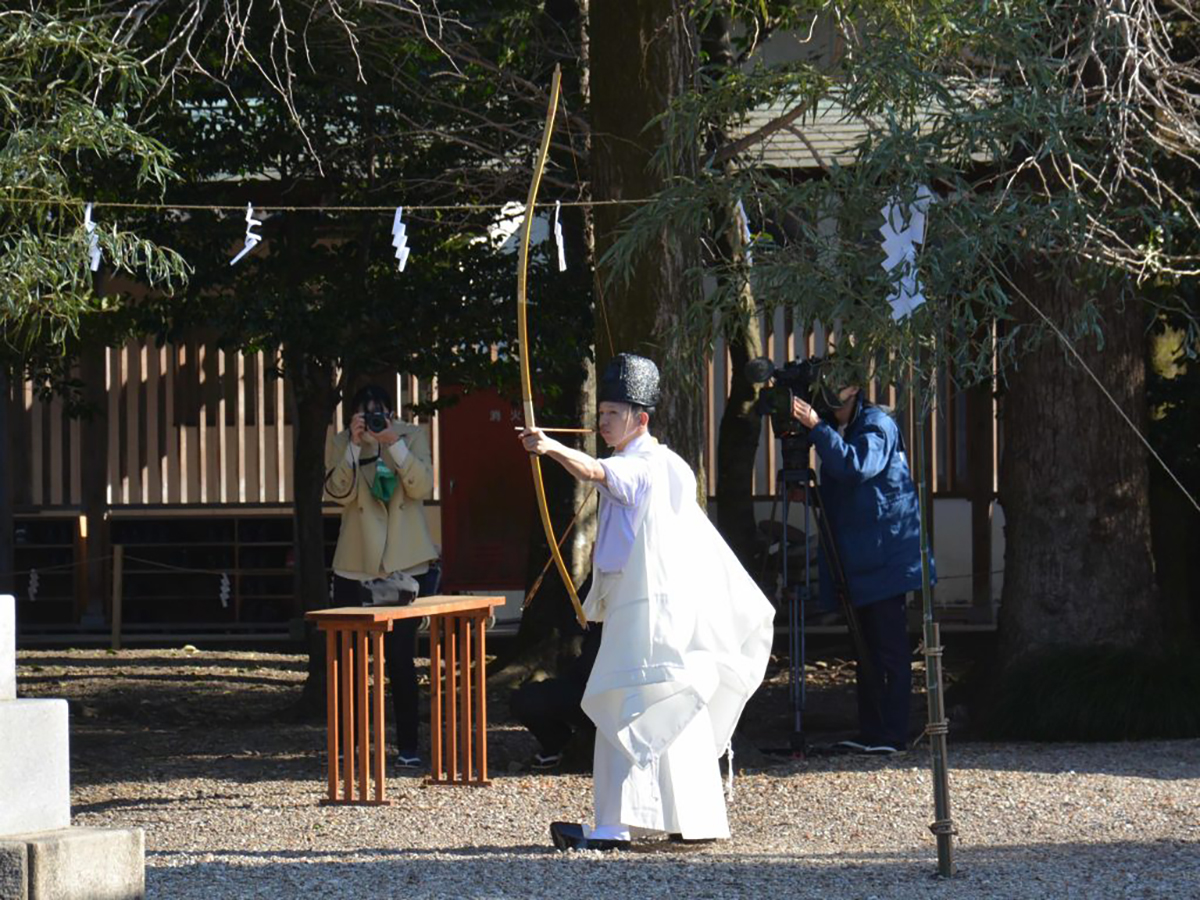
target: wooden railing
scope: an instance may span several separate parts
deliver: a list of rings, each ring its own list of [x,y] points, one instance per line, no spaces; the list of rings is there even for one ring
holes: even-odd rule
[[[289,383],[273,374],[279,369],[278,352],[238,353],[221,349],[214,341],[192,340],[177,344],[132,343],[105,351],[107,496],[109,506],[285,504],[292,500],[292,431]],[[90,449],[82,446],[80,421],[67,416],[61,399],[42,402],[29,384],[14,385],[9,395],[14,504],[19,509],[48,510],[77,507],[82,503],[81,460]],[[417,399],[428,399],[437,386],[399,373],[390,387],[404,410]],[[343,411],[339,403],[329,428],[342,427]],[[436,453],[436,421],[429,423]]]
[[[222,350],[216,341],[195,340],[161,346],[133,343],[105,351],[108,486],[109,506],[286,504],[292,500],[290,386],[276,375],[279,365],[277,352],[240,353]],[[88,449],[82,446],[80,422],[66,415],[61,400],[41,401],[28,384],[12,386],[9,399],[14,495],[16,508],[47,510],[77,507],[81,502],[81,459]],[[943,377],[934,411],[926,423],[930,484],[933,494],[966,496],[977,472],[994,492],[997,460],[997,427],[978,440],[968,441],[967,396],[953,391]],[[766,352],[778,364],[828,349],[831,333],[819,324],[810,328],[795,326],[779,311],[772,322]],[[720,346],[708,368],[706,412],[709,495],[716,493],[716,442],[730,375],[725,349]],[[774,494],[779,448],[765,419],[755,466],[754,493],[760,497]],[[403,409],[434,394],[437,385],[398,373],[391,387]],[[867,395],[875,401],[896,406],[896,389],[870,384]],[[914,450],[912,412],[900,417],[910,451]],[[429,423],[437,466],[437,417]],[[344,421],[340,405],[331,421],[331,429]],[[986,416],[995,422],[994,405],[989,398]],[[984,449],[967,453],[968,442]]]

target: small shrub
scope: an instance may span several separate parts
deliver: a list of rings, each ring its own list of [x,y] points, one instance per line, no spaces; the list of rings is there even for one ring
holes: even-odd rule
[[[1071,648],[1039,652],[1018,663],[995,684],[983,728],[988,738],[1052,741],[1108,741],[1159,738],[1188,738],[1200,736],[1200,666],[1195,648],[1154,654],[1142,650],[1103,648]]]

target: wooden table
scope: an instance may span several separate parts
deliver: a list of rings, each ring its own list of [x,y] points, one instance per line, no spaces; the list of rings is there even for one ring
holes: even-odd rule
[[[486,738],[485,655],[485,625],[494,608],[505,603],[502,596],[433,596],[402,606],[344,607],[309,612],[305,616],[326,634],[328,762],[328,795],[323,804],[388,805],[385,795],[384,759],[386,740],[383,689],[384,658],[383,637],[398,619],[430,617],[431,747],[431,783],[488,785]],[[343,762],[339,773],[339,744]],[[374,778],[373,798],[369,785]]]

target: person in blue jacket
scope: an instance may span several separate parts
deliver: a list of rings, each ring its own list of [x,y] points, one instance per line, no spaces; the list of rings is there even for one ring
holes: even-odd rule
[[[821,464],[821,494],[846,579],[849,598],[857,613],[870,664],[865,674],[860,660],[856,681],[860,735],[840,745],[855,751],[884,755],[904,750],[907,746],[911,687],[911,650],[907,636],[906,593],[921,588],[919,501],[906,458],[902,435],[890,412],[865,400],[856,385],[839,390],[831,421],[823,421],[812,405],[797,397],[793,404],[793,416],[808,429]],[[821,579],[823,597],[830,603],[834,595],[828,566],[822,558]]]

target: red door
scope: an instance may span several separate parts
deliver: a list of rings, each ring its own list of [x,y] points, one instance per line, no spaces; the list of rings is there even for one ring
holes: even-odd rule
[[[528,457],[521,447],[514,427],[522,424],[520,405],[511,403],[494,390],[478,390],[459,397],[459,403],[439,411],[443,575],[441,591],[524,590],[531,529],[537,522],[536,505]]]

